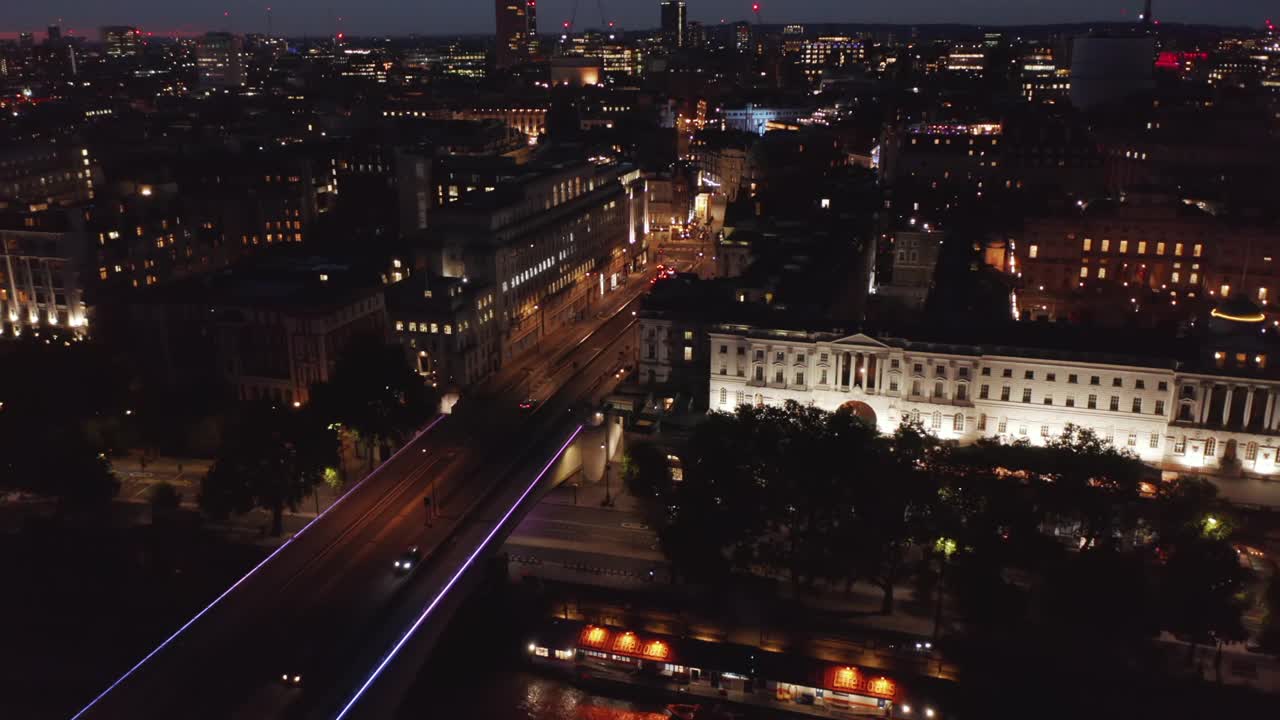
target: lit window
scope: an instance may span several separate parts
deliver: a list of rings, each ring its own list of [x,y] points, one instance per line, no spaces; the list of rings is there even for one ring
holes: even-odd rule
[[[1098,276],[1097,274],[1098,279],[1106,279],[1107,267],[1100,267],[1098,270]]]
[[[1137,247],[1137,254],[1145,254],[1147,251],[1147,245],[1146,241],[1139,241]]]
[[[1110,244],[1110,239],[1103,239],[1101,242],[1101,252],[1109,252]]]
[[[692,361],[693,357],[693,348],[690,346],[684,346],[683,351],[683,358],[685,362]]]
[[[1216,453],[1216,438],[1210,438],[1206,439],[1204,447],[1204,457],[1214,457]]]
[[[1128,240],[1121,240],[1119,243],[1119,253],[1124,254],[1128,252]]]
[[[1174,256],[1181,256],[1183,253],[1183,243],[1175,243],[1174,252]]]
[[[1083,238],[1083,251],[1087,252],[1091,251],[1092,247],[1092,238]]]
[[[1088,278],[1089,274],[1089,270],[1087,266],[1081,266],[1079,273],[1079,278]]]
[[[1156,249],[1156,255],[1165,255],[1165,242],[1157,242]]]
[[[1231,286],[1228,284],[1223,284],[1220,288],[1220,293],[1224,298],[1228,296],[1230,292]]]
[[[1029,249],[1029,257],[1033,259],[1038,258],[1038,245],[1031,245]]]

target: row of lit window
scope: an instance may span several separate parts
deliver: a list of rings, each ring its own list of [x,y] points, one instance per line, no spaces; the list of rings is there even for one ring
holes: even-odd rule
[[[435,334],[442,333],[450,336],[453,332],[453,325],[448,323],[442,324],[431,322],[424,322],[420,323],[416,322],[407,322],[407,328],[408,332],[417,332]],[[404,332],[406,329],[406,322],[397,320],[394,325],[397,332]],[[466,329],[460,325],[459,331]]]
[[[1236,367],[1246,368],[1251,367],[1250,362],[1250,357],[1248,353],[1235,353],[1233,357]],[[1267,354],[1256,354],[1252,356],[1252,366],[1262,370],[1267,367]],[[1213,354],[1215,367],[1220,368],[1225,368],[1227,363],[1228,354],[1222,351],[1217,351]]]
[[[1147,254],[1148,242],[1140,239],[1136,244],[1136,254],[1140,255]],[[1130,246],[1130,241],[1121,239],[1118,243],[1118,253],[1128,254]],[[1091,252],[1093,248],[1093,238],[1085,237],[1082,241],[1082,252]],[[1111,240],[1103,238],[1100,243],[1099,251],[1105,253],[1111,251]],[[1185,247],[1184,243],[1176,242],[1172,251],[1174,256],[1183,256]],[[1155,243],[1155,255],[1160,256],[1164,255],[1166,250],[1166,243],[1162,241]],[[1203,246],[1201,243],[1195,243],[1192,247],[1192,257],[1202,257]],[[1038,245],[1031,245],[1029,254],[1032,259],[1038,256]]]
[[[1199,285],[1200,276],[1198,272],[1190,272],[1187,278],[1187,284],[1192,285]],[[1170,277],[1170,283],[1179,285],[1182,281],[1182,273],[1176,270],[1171,272]],[[1108,275],[1108,267],[1102,266],[1097,268],[1096,279],[1103,280],[1107,279]],[[1086,265],[1079,268],[1079,277],[1087,280],[1090,276],[1090,267]]]

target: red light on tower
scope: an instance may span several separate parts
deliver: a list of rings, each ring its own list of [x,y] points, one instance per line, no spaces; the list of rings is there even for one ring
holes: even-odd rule
[[[570,22],[568,21],[564,21],[563,24],[563,28],[567,30],[570,26]]]
[[[756,2],[758,3],[753,3],[752,8],[752,12],[758,15],[760,13],[761,7],[760,3]]]

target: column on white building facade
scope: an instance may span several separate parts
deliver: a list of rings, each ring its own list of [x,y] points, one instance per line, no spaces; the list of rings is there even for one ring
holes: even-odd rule
[[[1266,395],[1262,426],[1263,431],[1271,428],[1271,423],[1274,401],[1274,391],[1270,388],[1264,388]]]
[[[41,262],[41,268],[44,279],[47,300],[46,313],[46,318],[51,322],[55,324],[60,320],[57,310],[56,295],[54,288],[53,274],[50,269],[51,261],[45,260]]]
[[[1198,414],[1198,424],[1203,425],[1207,424],[1208,420],[1208,415],[1210,410],[1213,390],[1214,386],[1209,383],[1201,383],[1201,404]]]
[[[1244,406],[1244,410],[1242,418],[1242,429],[1247,429],[1249,425],[1250,417],[1252,406],[1253,396],[1256,389],[1254,386],[1246,386],[1246,396]]]
[[[876,388],[876,392],[880,394],[884,394],[885,370],[886,363],[883,357],[877,355],[877,361],[876,365],[877,371]]]
[[[1221,424],[1225,428],[1228,423],[1234,388],[1229,384],[1225,386],[1225,393]]]

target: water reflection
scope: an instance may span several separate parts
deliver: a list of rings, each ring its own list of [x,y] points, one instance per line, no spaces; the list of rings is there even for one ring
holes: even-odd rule
[[[621,700],[593,695],[560,679],[522,671],[496,669],[485,674],[482,688],[466,682],[437,686],[431,694],[431,701],[401,712],[400,718],[484,718],[488,720],[669,720],[661,704]]]

